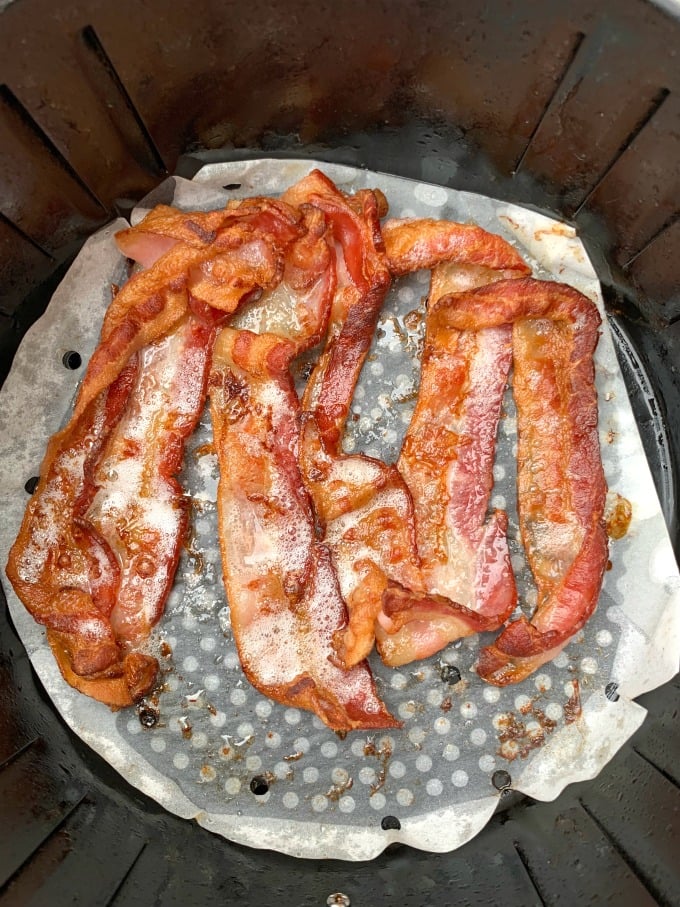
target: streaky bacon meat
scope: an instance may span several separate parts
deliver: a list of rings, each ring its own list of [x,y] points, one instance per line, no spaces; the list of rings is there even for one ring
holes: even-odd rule
[[[132,276],[116,295],[106,312],[99,343],[92,355],[73,412],[78,416],[95,397],[113,381],[134,354],[175,328],[192,307],[198,306],[205,310],[206,305],[227,314],[233,313],[242,302],[268,286],[274,286],[281,276],[282,264],[269,243],[257,238],[232,250],[219,253],[212,247],[195,248],[179,243],[161,256],[152,267]]]
[[[333,635],[344,619],[345,609],[327,548],[316,540],[313,510],[298,466],[299,404],[289,369],[296,345],[275,336],[224,328],[215,345],[210,385],[211,415],[220,471],[218,494],[219,531],[226,591],[230,606],[232,627],[244,673],[257,689],[281,703],[313,710],[333,730],[399,726],[377,696],[369,667],[364,661],[348,671],[334,662]]]
[[[10,552],[7,574],[17,594],[36,621],[48,627],[48,638],[63,672],[73,686],[113,706],[126,706],[152,686],[158,665],[152,657],[124,652],[110,624],[109,616],[114,605],[120,573],[118,563],[107,545],[83,518],[94,490],[84,479],[123,412],[138,372],[135,360],[102,392],[49,445],[40,470],[40,482],[28,505],[19,534]]]
[[[27,609],[48,628],[48,638],[66,680],[80,690],[116,708],[133,703],[152,688],[158,668],[156,659],[137,650],[160,615],[171,584],[186,523],[181,490],[175,478],[181,464],[184,442],[202,412],[211,347],[218,325],[247,298],[277,284],[284,272],[284,248],[273,244],[274,234],[286,245],[301,235],[300,215],[283,205],[249,205],[244,216],[229,215],[233,223],[217,231],[220,244],[208,245],[205,234],[191,246],[181,237],[171,248],[145,246],[142,256],[150,268],[132,277],[114,298],[106,313],[99,343],[89,363],[69,423],[51,439],[41,468],[41,481],[31,501],[8,564],[8,574]],[[135,233],[126,236],[127,250],[134,256]],[[164,216],[178,223],[182,216],[167,209]],[[267,228],[269,239],[257,234]]]
[[[493,480],[493,459],[498,420],[511,358],[510,328],[484,332],[460,332],[435,329],[428,311],[419,395],[397,464],[413,498],[418,553],[421,561],[422,590],[389,583],[376,624],[376,644],[385,663],[394,666],[430,656],[460,637],[499,627],[515,607],[517,596],[507,545],[507,515],[496,510],[486,522],[486,513]],[[480,265],[449,262],[437,265],[432,273],[428,303],[430,312],[441,296],[502,279],[502,274]]]
[[[199,249],[209,246],[232,249],[254,238],[266,239],[272,246],[283,249],[301,233],[299,212],[282,202],[271,198],[255,197],[231,202],[225,208],[206,212],[184,212],[170,206],[160,205],[152,209],[139,223],[116,234],[116,242],[122,253],[148,268],[177,243]]]
[[[441,263],[454,261],[485,267],[494,271],[514,272],[505,276],[520,276],[529,274],[530,270],[517,251],[501,237],[476,226],[449,221],[424,218],[420,219],[390,219],[383,224],[382,231],[384,246],[390,272],[396,277],[422,269],[431,270]]]
[[[377,634],[379,651],[388,665],[392,657],[404,658],[408,646],[406,640],[411,631],[389,618],[389,591],[392,586],[413,591],[413,621],[427,603],[427,584],[420,571],[420,558],[416,546],[413,507],[408,489],[398,471],[374,459],[340,455],[336,436],[320,430],[314,373],[302,403],[317,423],[315,428],[307,416],[301,447],[301,466],[333,557],[349,616],[347,626],[336,633],[335,644],[339,659],[346,665],[355,664],[371,651]],[[392,229],[392,238],[399,234],[400,274],[423,265],[422,249],[428,249],[428,264],[453,258],[459,283],[469,271],[478,282],[527,273],[529,269],[504,239],[454,223],[445,223],[443,229],[432,230],[432,221],[418,221]],[[336,384],[334,401],[338,413],[347,415],[354,388],[353,380]],[[480,559],[480,583],[490,586],[487,576],[493,576],[503,555],[502,550],[493,558]],[[409,660],[427,656],[448,642],[442,638],[436,647],[425,652],[422,645],[424,637],[421,631]],[[503,547],[496,537],[504,535],[500,516],[495,536],[491,531],[484,550],[489,553]],[[499,581],[488,598],[498,612],[506,608],[506,601],[500,602]],[[335,307],[336,333],[351,307],[341,303]],[[460,608],[452,605],[452,626],[460,626]],[[318,178],[313,173],[307,179],[318,197]],[[489,263],[505,268],[500,274],[485,266]],[[431,607],[443,610],[441,596]],[[342,510],[335,509],[333,502],[342,499]],[[344,422],[344,416],[337,422],[338,436]],[[305,180],[290,192],[294,198]],[[504,586],[508,574],[502,561]],[[470,633],[479,622],[471,618]],[[485,628],[499,626],[503,617]],[[353,304],[358,307],[360,297],[355,295]],[[374,253],[369,247],[367,259]]]
[[[115,555],[120,572],[116,598],[109,617],[115,635],[122,642],[133,645],[143,642],[160,617],[175,574],[181,545],[186,533],[188,521],[187,503],[176,477],[181,469],[185,440],[194,430],[205,404],[206,386],[211,349],[217,328],[190,314],[174,331],[139,352],[139,369],[124,412],[102,449],[89,480],[96,489],[84,517]]]
[[[455,330],[484,330],[511,323],[513,332],[514,389],[518,424],[518,504],[521,535],[538,594],[537,608],[530,621],[524,616],[510,623],[492,645],[481,650],[477,671],[481,677],[499,686],[520,681],[556,655],[584,624],[596,606],[608,557],[608,541],[603,517],[606,491],[597,428],[597,404],[593,361],[601,320],[596,307],[589,299],[567,285],[529,279],[504,281],[460,295],[455,300],[441,299],[434,317]]]
[[[348,622],[334,634],[333,643],[339,661],[348,668],[367,658],[374,645],[376,619],[380,610],[384,593],[391,581],[416,589],[423,589],[419,560],[416,549],[412,502],[404,482],[395,467],[364,455],[328,455],[313,417],[303,416],[300,456],[301,469],[313,501],[317,519],[322,528],[324,542],[330,549],[341,592],[348,609]]]
[[[331,235],[322,211],[309,205],[302,205],[300,210],[304,232],[286,247],[281,282],[254,301],[242,306],[232,322],[233,326],[259,333],[267,332],[291,341],[299,354],[313,347],[322,340],[326,330],[336,287],[335,261]]]
[[[380,227],[380,215],[386,211],[384,197],[369,190],[361,190],[352,196],[344,195],[321,171],[315,170],[285,192],[281,200],[295,206],[310,205],[322,211],[330,228],[334,242],[337,283],[331,309],[325,348],[308,381],[303,400],[303,411],[313,413],[325,446],[329,452],[338,451],[355,386],[370,346],[380,310],[391,279],[386,264]]]
[[[423,588],[430,596],[390,584],[384,596],[376,630],[377,647],[386,664],[398,665],[429,656],[462,636],[498,628],[515,608],[517,594],[507,546],[507,514],[497,510],[486,518],[493,477],[495,442],[503,395],[512,358],[511,331],[508,325],[485,331],[454,331],[438,324],[432,314],[440,297],[501,279],[502,273],[479,265],[450,262],[437,265],[432,273],[420,385],[416,406],[397,465],[413,497],[418,552],[422,563]],[[504,263],[513,263],[511,252]]]
[[[192,432],[203,409],[210,351],[217,327],[190,315],[167,335],[139,352],[108,389],[104,390],[75,421],[71,421],[51,446],[41,468],[41,481],[28,507],[20,534],[10,554],[8,574],[17,593],[34,617],[48,628],[48,638],[64,676],[76,688],[116,708],[131,704],[152,688],[158,670],[157,659],[138,650],[161,615],[174,575],[187,522],[182,490],[175,478],[181,467],[185,438]]]

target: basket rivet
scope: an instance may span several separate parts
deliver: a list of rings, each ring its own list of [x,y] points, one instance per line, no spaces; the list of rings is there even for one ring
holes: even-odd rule
[[[337,892],[330,895],[327,899],[326,904],[330,907],[350,907],[351,903],[349,896],[341,892]]]

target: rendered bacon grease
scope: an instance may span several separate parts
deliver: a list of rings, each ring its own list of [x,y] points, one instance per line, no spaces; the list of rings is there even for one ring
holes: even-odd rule
[[[587,620],[597,602],[607,555],[593,360],[600,319],[594,304],[569,286],[530,279],[530,270],[508,242],[475,226],[432,220],[384,220],[388,206],[380,190],[344,194],[318,169],[287,190],[280,200],[252,197],[218,211],[185,213],[161,205],[116,238],[122,251],[143,267],[113,299],[68,424],[52,438],[6,570],[21,600],[46,631],[63,675],[72,686],[114,707],[130,705],[154,689],[159,668],[149,638],[164,609],[188,526],[186,499],[177,480],[185,446],[208,397],[220,475],[218,494],[219,538],[232,627],[244,673],[255,688],[279,702],[308,709],[337,731],[399,726],[379,697],[366,659],[375,645],[386,665],[400,665],[431,655],[462,636],[506,628],[482,650],[477,671],[485,680],[501,685],[519,681],[557,653]],[[422,268],[431,271],[419,398],[396,465],[341,450],[344,427],[386,292],[394,279]],[[518,506],[521,535],[539,595],[534,616],[512,619],[518,598],[506,541],[507,514],[488,510],[497,427],[510,367],[518,414]],[[295,392],[290,366],[322,342],[301,400]]]

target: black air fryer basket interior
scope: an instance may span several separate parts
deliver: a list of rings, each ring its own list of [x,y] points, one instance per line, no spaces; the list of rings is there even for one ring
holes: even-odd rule
[[[39,315],[83,240],[172,172],[191,176],[200,161],[295,155],[347,163],[507,199],[556,215],[576,225],[598,270],[627,383],[677,554],[676,463],[680,445],[680,5],[636,0],[465,3],[454,0],[350,0],[344,3],[211,0],[205,2],[0,0],[0,275],[0,368],[4,379],[21,336]],[[639,700],[650,712],[645,724],[595,781],[571,786],[554,804],[534,803],[511,793],[499,799],[499,811],[480,836],[453,854],[433,855],[396,846],[367,864],[303,861],[236,846],[165,812],[126,783],[66,729],[37,682],[3,604],[0,614],[0,904],[174,904],[407,905],[580,903],[680,904],[678,817],[680,746],[676,680]]]

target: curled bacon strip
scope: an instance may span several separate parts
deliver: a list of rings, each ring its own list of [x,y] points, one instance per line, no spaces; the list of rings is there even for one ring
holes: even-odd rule
[[[19,536],[9,555],[8,574],[20,598],[37,620],[47,626],[49,640],[66,680],[83,692],[117,708],[133,703],[152,688],[158,668],[156,659],[137,650],[161,614],[173,578],[187,519],[181,489],[175,478],[181,466],[184,440],[193,430],[203,408],[210,346],[215,329],[190,315],[171,333],[140,353],[107,390],[101,393],[59,436],[59,444],[52,444],[42,465],[40,484],[29,504]]]
[[[290,244],[286,250],[281,283],[251,303],[245,303],[232,321],[232,325],[258,333],[266,332],[292,341],[298,354],[316,345],[325,333],[336,286],[335,264],[330,235],[323,212],[311,206],[303,205],[301,209],[303,234]]]
[[[140,367],[124,413],[104,445],[91,478],[96,490],[84,517],[114,552],[120,568],[120,576],[115,603],[110,614],[111,626],[118,639],[131,643],[143,642],[160,617],[175,574],[181,543],[186,533],[188,518],[183,492],[176,478],[181,468],[185,440],[194,430],[205,403],[208,366],[216,328],[190,315],[175,330],[140,353]]]
[[[332,305],[325,348],[308,382],[303,399],[303,410],[313,413],[327,451],[337,451],[356,383],[370,346],[381,306],[390,283],[390,276],[384,257],[379,217],[385,210],[384,196],[363,189],[352,196],[345,196],[321,171],[315,170],[284,194],[283,201],[293,205],[310,205],[322,211],[330,227],[335,244],[337,286]]]
[[[516,604],[516,591],[507,545],[507,514],[496,510],[486,522],[486,513],[493,482],[492,471],[496,436],[501,404],[512,358],[511,329],[506,325],[483,331],[458,331],[440,323],[434,314],[439,300],[445,295],[497,280],[503,275],[484,266],[449,263],[437,266],[432,274],[420,386],[417,404],[397,463],[414,500],[418,552],[422,560],[423,587],[431,594],[430,602],[414,588],[411,596],[400,586],[387,589],[376,633],[379,651],[387,664],[395,665],[431,655],[455,639],[481,631],[497,629],[507,618]],[[504,263],[513,263],[510,254]]]
[[[593,303],[568,285],[525,279],[518,281],[504,281],[449,299],[441,300],[433,316],[442,324],[455,330],[490,329],[512,322],[515,372],[514,389],[518,422],[518,498],[521,535],[538,592],[538,604],[531,622],[524,617],[510,623],[493,644],[482,650],[477,670],[483,678],[499,686],[520,681],[553,657],[584,624],[595,609],[609,552],[603,517],[606,491],[597,430],[597,408],[593,358],[601,319]]]
[[[285,203],[270,198],[257,197],[231,202],[226,208],[205,212],[182,212],[172,207],[161,205],[155,207],[135,226],[118,232],[115,238],[122,253],[148,268],[178,243],[199,249],[212,245],[216,249],[234,248],[256,237],[266,239],[271,245],[282,249],[300,235],[299,214]]]
[[[347,671],[334,664],[331,638],[344,619],[345,610],[327,548],[316,541],[313,513],[297,462],[299,404],[288,368],[296,347],[281,338],[225,328],[216,341],[210,386],[211,414],[220,470],[218,508],[224,575],[234,635],[245,674],[256,688],[280,702],[313,710],[328,726],[336,730],[398,726],[377,695],[368,665],[364,662]]]
[[[316,514],[324,532],[324,542],[331,551],[341,591],[348,609],[348,623],[334,634],[334,647],[340,661],[349,668],[367,657],[375,643],[375,624],[388,583],[394,581],[415,590],[423,587],[415,541],[413,507],[408,491],[396,468],[364,455],[347,456],[327,454],[314,419],[304,419],[300,448],[301,469],[314,504]]]
[[[397,277],[421,269],[432,269],[441,263],[455,261],[484,267],[494,271],[513,272],[507,273],[508,277],[525,275],[531,272],[521,257],[504,239],[479,227],[441,220],[425,219],[392,219],[383,224],[382,233],[390,272]]]
[[[106,439],[121,416],[137,373],[135,362],[101,394],[61,434],[59,444],[51,444],[43,461],[39,486],[29,502],[19,534],[10,552],[7,574],[17,593],[35,619],[48,628],[48,638],[63,671],[72,685],[114,706],[125,706],[147,690],[155,678],[157,666],[155,659],[122,650],[110,624],[109,615],[114,604],[119,575],[118,565],[105,543],[83,517],[94,489],[86,485],[84,477],[99,454]]]

